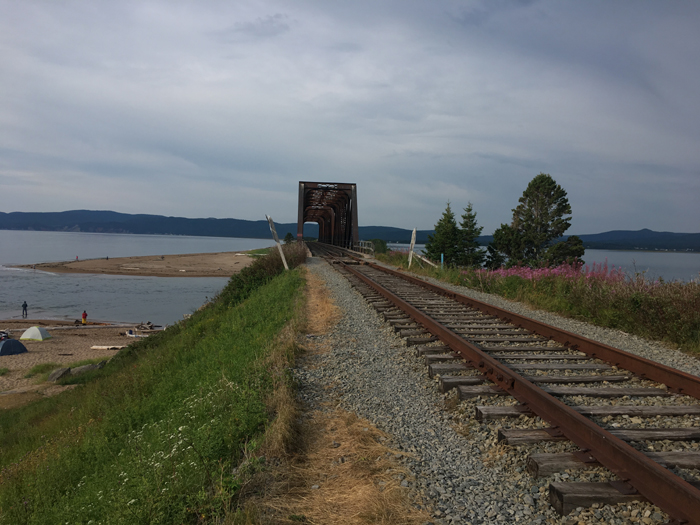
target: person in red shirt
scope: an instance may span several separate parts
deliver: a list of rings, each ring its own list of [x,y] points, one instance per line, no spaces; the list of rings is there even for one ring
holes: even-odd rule
[[[85,310],[82,314],[82,323],[83,325],[87,324],[87,314]]]

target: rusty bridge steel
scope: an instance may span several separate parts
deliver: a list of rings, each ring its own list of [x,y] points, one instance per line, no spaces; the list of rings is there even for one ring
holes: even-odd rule
[[[358,229],[357,194],[356,184],[350,183],[308,182],[303,181],[299,183],[299,202],[297,240],[302,241],[304,222],[316,222],[319,227],[319,241],[325,243],[350,249],[359,242]]]

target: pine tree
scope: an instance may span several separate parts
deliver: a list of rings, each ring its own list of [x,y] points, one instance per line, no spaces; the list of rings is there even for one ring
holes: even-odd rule
[[[441,254],[444,254],[444,261],[446,265],[450,266],[458,264],[459,260],[459,253],[458,246],[460,242],[460,232],[457,226],[456,220],[448,201],[446,209],[435,226],[435,235],[428,235],[428,240],[425,246],[425,253],[428,258],[437,261],[441,261]]]
[[[458,264],[462,266],[475,267],[480,267],[484,264],[485,252],[481,249],[479,244],[476,239],[481,234],[483,227],[477,225],[476,214],[473,210],[472,204],[470,201],[464,211],[465,213],[461,216],[462,220],[460,224],[460,241],[458,246],[459,250]]]
[[[575,238],[565,246],[558,247],[554,241],[562,236],[570,226],[571,216],[571,207],[568,201],[566,192],[549,174],[539,173],[528,185],[519,201],[519,205],[513,210],[513,219],[510,225],[503,224],[495,232],[491,251],[496,251],[508,258],[508,265],[523,264],[531,266],[539,266],[545,264],[557,264],[567,258],[582,255],[582,243]]]

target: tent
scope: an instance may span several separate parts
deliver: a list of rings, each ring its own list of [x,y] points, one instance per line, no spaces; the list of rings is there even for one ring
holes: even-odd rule
[[[41,327],[33,326],[25,331],[20,338],[22,340],[29,340],[42,341],[48,339],[52,337],[45,328]]]
[[[0,356],[13,355],[27,352],[26,348],[20,341],[12,339],[7,339],[0,341]]]

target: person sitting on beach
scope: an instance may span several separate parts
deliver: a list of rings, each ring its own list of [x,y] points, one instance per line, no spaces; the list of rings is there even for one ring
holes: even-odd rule
[[[87,314],[85,310],[82,314],[82,324],[85,325],[87,324]]]
[[[27,317],[27,310],[28,306],[26,301],[24,301],[22,305],[22,317],[25,318]]]

